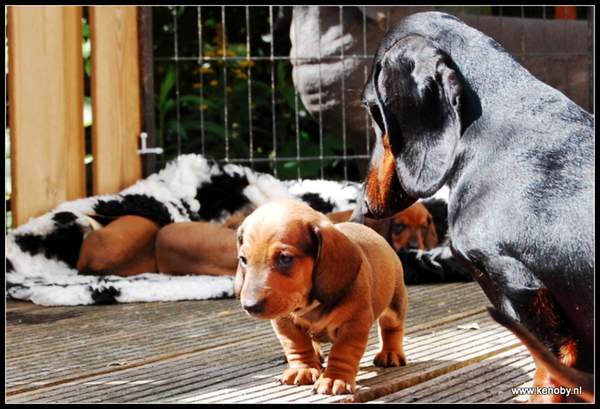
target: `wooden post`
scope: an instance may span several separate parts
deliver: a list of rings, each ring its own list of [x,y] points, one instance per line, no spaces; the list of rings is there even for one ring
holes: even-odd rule
[[[141,114],[137,18],[137,8],[133,6],[90,6],[90,20],[92,51],[92,81],[91,85],[93,117],[92,133],[93,175],[93,195],[114,194],[133,184],[142,177],[142,161],[138,153],[141,128]]]
[[[143,128],[147,135],[147,145],[150,149],[156,147],[154,98],[155,98],[153,69],[154,71],[153,48],[152,17],[152,10],[154,6],[138,6],[139,28],[139,32],[140,60],[141,79],[140,83],[142,99],[142,118]],[[153,153],[143,155],[143,177],[146,177],[156,172],[157,162],[157,154]]]
[[[63,201],[85,197],[85,183],[83,109],[82,9],[77,6],[49,6],[29,7],[9,6],[7,32],[9,44],[9,123],[11,135],[11,155],[13,228],[23,224],[33,217],[38,216],[50,210]]]

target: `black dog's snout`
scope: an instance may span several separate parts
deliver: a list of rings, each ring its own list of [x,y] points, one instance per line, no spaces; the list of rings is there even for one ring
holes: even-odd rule
[[[265,310],[266,304],[264,300],[248,300],[243,303],[243,308],[249,313],[253,315],[261,315],[263,314]]]

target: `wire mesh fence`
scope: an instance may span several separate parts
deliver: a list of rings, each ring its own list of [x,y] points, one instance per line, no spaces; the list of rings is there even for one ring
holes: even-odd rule
[[[388,28],[404,16],[421,11],[435,9],[452,13],[497,40],[537,77],[563,92],[586,109],[593,112],[593,9],[588,7],[522,6],[507,7],[319,6],[167,6],[152,8],[152,18],[155,133],[156,145],[165,149],[156,166],[183,153],[198,153],[210,158],[247,165],[256,170],[270,173],[283,180],[311,178],[360,181],[366,168],[372,136],[366,115],[360,104],[360,94],[366,81],[376,48]]]

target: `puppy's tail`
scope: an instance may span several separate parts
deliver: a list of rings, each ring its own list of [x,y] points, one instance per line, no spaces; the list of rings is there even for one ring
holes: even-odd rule
[[[538,364],[544,365],[548,370],[553,378],[566,387],[575,388],[581,387],[582,392],[579,396],[589,402],[594,402],[594,375],[573,368],[564,364],[548,349],[522,325],[507,315],[491,307],[487,307],[488,311],[494,320],[508,329],[516,335],[519,339],[528,349]]]

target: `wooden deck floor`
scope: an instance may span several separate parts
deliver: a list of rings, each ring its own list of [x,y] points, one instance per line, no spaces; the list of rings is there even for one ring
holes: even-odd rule
[[[433,402],[511,402],[522,399],[511,392],[511,388],[530,384],[534,368],[533,360],[513,335],[492,321],[484,309],[489,303],[475,282],[409,286],[409,311],[405,344],[409,365],[401,368],[377,368],[371,363],[378,346],[375,326],[357,378],[357,391],[354,395],[334,396],[311,395],[310,386],[277,386],[275,380],[286,367],[285,357],[269,322],[246,316],[235,299],[72,307],[41,307],[28,302],[6,300],[6,367],[5,402],[10,403],[194,403],[325,402]]]

